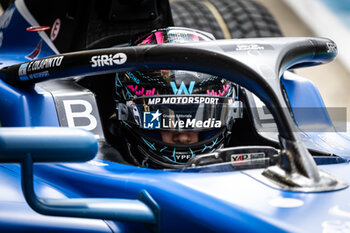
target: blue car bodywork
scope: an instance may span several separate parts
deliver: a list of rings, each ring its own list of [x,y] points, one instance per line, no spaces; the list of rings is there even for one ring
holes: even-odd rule
[[[81,218],[50,216],[41,215],[31,208],[22,194],[21,177],[23,163],[1,164],[0,225],[1,231],[33,231],[46,230],[50,232],[150,232],[154,231],[169,232],[316,232],[346,231],[350,229],[350,204],[348,203],[350,192],[346,185],[333,190],[304,192],[282,189],[259,178],[263,168],[243,170],[231,168],[225,170],[222,164],[215,164],[208,167],[186,168],[179,170],[158,170],[136,167],[103,160],[98,157],[88,162],[82,163],[35,163],[34,168],[34,189],[37,197],[55,199],[80,198],[136,200],[142,190],[146,190],[159,207],[156,227],[136,221],[125,221],[109,219],[95,219]],[[32,25],[17,1],[0,17],[2,38],[0,50],[0,66],[1,70],[0,91],[0,121],[4,131],[8,127],[53,127],[70,126],[68,121],[63,118],[65,107],[58,102],[66,100],[57,90],[53,90],[52,81],[55,87],[67,81],[59,79],[24,87],[9,82],[5,71],[9,66],[28,64],[33,58],[40,59],[57,54],[52,44],[39,32],[29,32],[24,30]],[[350,142],[347,136],[336,132],[330,120],[321,97],[315,86],[308,80],[287,71],[280,77],[298,130],[301,142],[312,151],[318,168],[338,177],[346,183],[350,183],[348,161],[350,157]],[[89,102],[92,107],[90,112],[98,122],[100,121],[93,93],[86,90],[80,91],[62,88],[68,92],[79,92],[80,100]],[[301,64],[312,60],[316,62],[330,60],[336,55],[324,53],[318,57],[314,54],[309,58],[298,58]],[[262,130],[258,135],[278,144],[277,131]],[[103,127],[97,124],[91,131],[99,141],[104,141]],[[216,46],[221,48],[237,42],[222,42],[208,44],[210,50],[215,52]],[[266,46],[270,44],[270,40],[256,39],[241,42],[245,44],[261,44]],[[298,108],[318,108],[317,114],[298,114]],[[309,132],[305,130],[311,124],[322,128],[323,132]],[[257,131],[265,127],[256,120],[254,126]],[[292,43],[280,37],[280,41],[273,50],[282,44]],[[271,70],[261,69],[263,74],[268,77]],[[252,96],[248,100],[251,105],[257,103]],[[74,72],[79,73],[84,68],[78,67]],[[68,76],[72,76],[68,72],[56,75]],[[248,66],[254,66],[247,61],[242,62]],[[252,90],[260,87],[251,87],[247,84]],[[6,139],[6,132],[3,136],[2,140]],[[70,56],[65,54],[65,60]],[[188,45],[189,50],[194,46]],[[258,119],[259,115],[252,115]]]

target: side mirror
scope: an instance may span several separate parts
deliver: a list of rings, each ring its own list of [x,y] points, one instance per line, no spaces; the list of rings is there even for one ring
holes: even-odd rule
[[[69,128],[53,128],[49,127],[25,128],[13,127],[15,128],[0,128],[0,162],[11,163],[18,163],[22,162],[29,157],[34,162],[83,162],[88,161],[94,158],[98,149],[98,145],[94,136],[86,131]]]
[[[159,206],[145,190],[141,191],[138,199],[133,200],[129,199],[84,198],[64,199],[47,199],[37,197],[34,191],[33,182],[33,162],[85,162],[94,158],[98,150],[98,143],[94,136],[89,132],[78,129],[66,128],[48,128],[0,128],[0,162],[5,163],[21,163],[21,176],[22,190],[25,198],[31,208],[39,213],[46,215],[72,217],[103,219],[118,221],[132,221],[151,224],[154,231],[159,231]]]

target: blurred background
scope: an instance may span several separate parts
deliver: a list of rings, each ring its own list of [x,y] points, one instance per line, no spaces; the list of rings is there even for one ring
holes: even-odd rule
[[[314,67],[299,69],[295,71],[297,73],[313,81],[319,89],[322,96],[327,107],[343,107],[347,108],[347,121],[350,121],[350,51],[349,47],[350,35],[350,0],[254,0],[266,6],[275,18],[281,29],[284,36],[306,36],[327,37],[337,42],[339,54],[335,61],[327,64]]]

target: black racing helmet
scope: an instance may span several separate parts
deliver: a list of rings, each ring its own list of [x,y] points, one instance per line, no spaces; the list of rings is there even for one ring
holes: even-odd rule
[[[116,92],[117,112],[118,119],[121,123],[124,136],[127,141],[128,152],[136,165],[155,168],[180,168],[192,157],[200,154],[209,153],[223,147],[228,139],[232,125],[235,119],[241,116],[241,104],[238,100],[238,86],[223,78],[203,73],[179,70],[142,70],[117,73],[115,81]],[[213,35],[188,28],[167,28],[155,31],[137,41],[136,45],[167,43],[181,43],[199,41],[213,40]],[[186,139],[191,138],[187,141],[174,140],[186,134]],[[166,139],[169,135],[173,138],[170,141]]]

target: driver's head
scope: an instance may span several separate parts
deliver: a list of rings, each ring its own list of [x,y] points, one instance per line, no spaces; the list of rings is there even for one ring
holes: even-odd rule
[[[137,165],[158,168],[177,168],[183,166],[191,157],[205,153],[209,153],[224,146],[231,127],[239,111],[237,101],[237,86],[223,78],[197,72],[178,70],[141,70],[139,71],[117,73],[115,82],[117,107],[117,114],[122,126],[128,148],[128,152]],[[167,43],[178,43],[186,41],[196,41],[211,40],[212,38],[201,32],[190,29],[170,28],[156,31],[141,39],[138,44]]]

